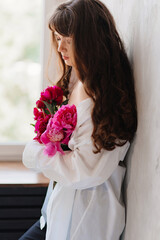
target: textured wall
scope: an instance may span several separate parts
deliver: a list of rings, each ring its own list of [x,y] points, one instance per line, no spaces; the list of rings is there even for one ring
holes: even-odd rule
[[[116,20],[117,26],[126,45],[130,59],[133,65],[134,71],[138,110],[138,128],[136,136],[127,158],[127,176],[125,186],[126,193],[127,213],[126,231],[123,237],[124,240],[160,240],[160,59],[160,1],[158,0],[120,0],[122,1],[115,0],[109,1],[104,1],[110,8]]]
[[[126,160],[127,164],[127,175],[125,184],[127,212],[126,226],[126,230],[123,236],[124,240],[160,240],[160,105],[160,59],[160,4],[160,0],[103,0],[111,11],[115,19],[120,34],[124,41],[130,60],[133,65],[134,71],[138,110],[138,130]],[[53,5],[63,1],[61,0],[46,0],[46,12],[50,12]],[[47,31],[45,34],[45,50],[44,61],[46,61],[49,49],[47,39]],[[56,72],[56,67],[55,69],[51,69],[51,71]]]

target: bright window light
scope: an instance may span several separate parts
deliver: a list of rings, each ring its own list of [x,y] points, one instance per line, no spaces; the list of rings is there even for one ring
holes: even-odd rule
[[[32,110],[39,95],[41,87],[40,45],[42,32],[42,0],[6,0],[4,1],[0,1],[0,143],[3,144],[14,143],[12,144],[25,142],[32,139],[34,135],[34,128],[29,124],[34,122]]]

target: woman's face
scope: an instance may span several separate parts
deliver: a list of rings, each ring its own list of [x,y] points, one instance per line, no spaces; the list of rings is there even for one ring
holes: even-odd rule
[[[58,46],[58,50],[59,54],[60,52],[63,59],[64,60],[66,65],[70,66],[75,67],[74,55],[73,50],[73,46],[72,37],[66,37],[61,35],[57,32],[56,31],[54,32],[55,38]]]

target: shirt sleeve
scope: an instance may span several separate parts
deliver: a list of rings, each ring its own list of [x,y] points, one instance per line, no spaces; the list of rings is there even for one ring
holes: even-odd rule
[[[91,138],[92,128],[89,120],[88,123],[84,122],[84,126],[80,126],[74,133],[69,142],[69,146],[72,151],[66,151],[64,155],[58,152],[52,157],[48,157],[43,153],[45,146],[35,141],[32,141],[27,144],[23,153],[23,162],[26,167],[35,169],[42,172],[46,177],[59,183],[63,185],[72,187],[76,189],[83,189],[96,186],[101,184],[107,180],[112,174],[118,165],[119,161],[124,159],[124,158],[129,146],[129,141],[123,147],[117,147],[113,150],[109,151],[102,149],[100,153],[95,154],[93,151],[93,144]]]

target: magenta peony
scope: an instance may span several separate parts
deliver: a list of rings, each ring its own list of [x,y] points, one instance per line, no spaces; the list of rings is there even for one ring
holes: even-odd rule
[[[36,122],[35,124],[31,124],[35,129],[36,137],[33,138],[41,144],[45,144],[45,148],[44,152],[49,156],[52,156],[58,151],[64,154],[63,150],[69,150],[68,146],[68,142],[73,131],[76,125],[77,119],[77,114],[75,106],[66,105],[69,99],[63,100],[63,93],[62,89],[57,86],[51,86],[43,90],[40,97],[36,103],[36,108],[34,108],[34,119]]]
[[[48,87],[41,92],[41,96],[39,100],[37,101],[36,102],[36,107],[33,112],[34,114],[34,120],[37,122],[34,124],[30,124],[33,125],[35,128],[35,133],[37,134],[34,140],[36,140],[40,143],[42,143],[40,139],[41,138],[41,134],[45,131],[49,120],[55,113],[58,109],[59,104],[60,105],[65,103],[63,102],[62,104],[63,97],[63,92],[61,88],[57,86],[50,86],[52,87]]]
[[[33,139],[36,140],[40,143],[42,143],[40,139],[41,135],[46,129],[48,122],[51,117],[51,115],[47,115],[41,111],[40,111],[36,108],[34,108],[34,117],[35,115],[34,119],[36,120],[35,129],[35,133],[37,134],[35,138]]]
[[[61,88],[57,86],[50,86],[48,87],[44,90],[41,92],[41,96],[39,100],[42,101],[44,101],[50,103],[53,101],[58,105],[61,105],[62,104],[63,96],[63,92]]]
[[[44,118],[44,114],[40,109],[40,111],[36,108],[34,108],[33,112],[34,116],[34,120],[38,120],[40,118]]]
[[[46,108],[45,107],[45,104],[40,100],[39,99],[36,103],[37,108],[42,109]]]
[[[75,105],[69,106],[71,105],[63,105],[55,114],[49,121],[47,127],[46,131],[41,135],[40,141],[46,145],[46,147],[44,153],[48,155],[49,156],[53,156],[58,151],[62,153],[63,155],[63,151],[61,147],[61,144],[65,144],[67,145],[71,135],[75,128],[77,121],[77,111]]]

